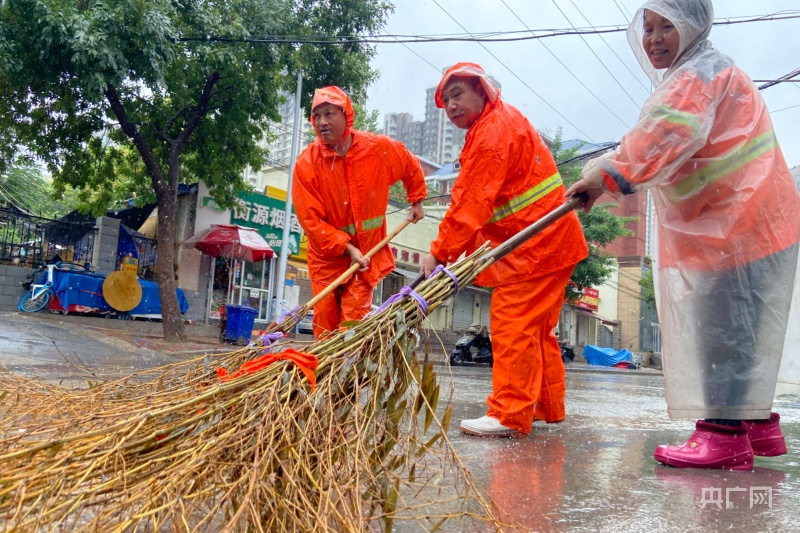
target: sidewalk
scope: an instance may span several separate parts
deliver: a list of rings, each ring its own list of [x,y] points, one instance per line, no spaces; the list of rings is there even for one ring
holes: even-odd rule
[[[6,326],[0,337],[0,363],[36,367],[36,361],[46,359],[46,353],[55,347],[56,352],[74,353],[76,358],[103,361],[110,359],[124,361],[141,360],[133,366],[142,368],[147,360],[164,364],[197,355],[230,352],[240,348],[236,345],[220,342],[219,325],[187,324],[185,328],[188,339],[184,342],[169,342],[164,339],[161,322],[138,321],[43,313],[0,313],[0,321]],[[564,366],[567,372],[616,374],[627,375],[662,375],[662,371],[652,368],[628,369],[590,365],[579,359]],[[446,366],[448,358],[447,336],[438,340],[434,337],[427,343],[423,340],[418,347],[420,355],[427,349],[429,358],[436,366]],[[290,333],[285,340],[308,342],[313,341],[313,336]],[[39,344],[38,351],[29,349],[30,344]],[[28,350],[32,357],[19,357]],[[258,332],[257,328],[252,336],[256,339]],[[464,369],[475,365],[465,365]]]

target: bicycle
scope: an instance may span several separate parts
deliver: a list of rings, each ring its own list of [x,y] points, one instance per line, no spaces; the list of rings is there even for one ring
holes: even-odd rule
[[[28,281],[22,284],[27,291],[20,300],[18,307],[20,311],[31,313],[39,311],[47,305],[54,291],[53,286],[55,270],[76,271],[92,271],[88,264],[80,265],[75,263],[59,262],[51,264],[43,265],[31,274]],[[34,283],[33,281],[39,273],[46,272],[43,283]]]

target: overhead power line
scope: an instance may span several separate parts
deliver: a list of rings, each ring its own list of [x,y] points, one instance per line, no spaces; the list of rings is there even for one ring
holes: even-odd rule
[[[758,87],[762,91],[765,89],[773,86],[783,82],[789,81],[798,76],[800,76],[800,68],[799,68],[779,78],[780,79],[770,81]]]
[[[438,68],[425,58],[410,47],[406,44],[399,41],[395,38],[395,41],[401,44],[410,51],[434,69],[438,74],[441,70]],[[384,30],[382,31],[388,35],[390,34]]]
[[[578,75],[577,75],[546,45],[544,41],[538,41],[585,89],[606,109],[621,123],[626,127],[630,129],[630,125],[628,124],[621,118],[596,94],[585,84],[583,82]],[[514,10],[507,4],[505,0],[501,0],[502,2],[513,15],[528,29],[530,29]]]
[[[623,11],[623,5],[622,7],[618,1],[619,0],[613,0],[618,9],[623,16],[624,19],[629,22],[633,17],[631,13],[625,7],[625,11]]]
[[[628,66],[625,62],[609,44],[601,34],[599,36],[601,40],[611,52],[619,61],[622,65],[631,75],[644,89],[648,93],[651,91]],[[591,23],[588,18],[578,7],[573,0],[570,0],[570,2],[573,6],[586,21],[591,25]]]
[[[790,106],[779,109],[770,112],[772,113],[772,114],[786,110],[800,107],[800,103],[796,105]]]
[[[235,38],[209,35],[197,36],[179,36],[174,39],[181,42],[214,42],[268,44],[304,44],[337,45],[362,43],[367,44],[394,44],[440,42],[508,42],[540,39],[572,35],[592,35],[627,31],[627,25],[614,25],[582,28],[525,30],[453,34],[414,35],[390,34],[380,36],[337,36],[315,35],[306,36],[290,35],[266,35],[247,38]],[[794,10],[747,18],[730,18],[713,22],[715,26],[794,19],[800,18],[800,11]]]
[[[510,73],[536,96],[546,105],[586,138],[590,140],[592,139],[577,126],[573,123],[565,116],[556,109],[523,80],[498,57],[493,53],[483,44],[479,43],[484,49]],[[463,25],[435,0],[432,1],[460,27],[465,31],[468,31]]]
[[[584,37],[580,35],[581,39],[591,52],[597,59],[603,67],[609,74],[614,81],[622,90],[638,110],[641,106],[640,105],[625,88],[607,66]],[[575,28],[571,21],[555,0],[552,2],[562,15],[573,28]]]

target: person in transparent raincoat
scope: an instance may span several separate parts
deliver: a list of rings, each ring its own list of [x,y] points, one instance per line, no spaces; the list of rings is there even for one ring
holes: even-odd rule
[[[800,238],[800,198],[775,136],[768,111],[752,80],[708,41],[713,21],[712,0],[651,0],[639,9],[627,32],[630,45],[655,87],[633,129],[622,138],[619,148],[587,163],[582,178],[566,194],[589,193],[588,209],[604,193],[615,195],[651,191],[656,213],[657,252],[655,257],[658,313],[662,325],[665,392],[671,418],[699,418],[693,436],[680,446],[658,446],[654,458],[669,466],[751,470],[754,455],[773,456],[787,452],[777,414],[771,411],[787,322]]]

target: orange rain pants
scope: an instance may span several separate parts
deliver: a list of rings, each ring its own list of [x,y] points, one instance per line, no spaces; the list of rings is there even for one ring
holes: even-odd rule
[[[315,305],[312,323],[314,334],[317,340],[329,332],[337,330],[342,322],[355,321],[362,319],[371,309],[374,288],[360,273],[356,273],[345,283],[341,285],[330,294],[321,300]],[[329,283],[317,283],[312,280],[312,290],[315,296],[327,287]]]
[[[498,419],[505,426],[527,434],[531,429],[534,417],[551,423],[563,421],[565,417],[565,371],[554,329],[557,325],[564,297],[565,288],[574,269],[574,264],[563,269],[515,284],[499,286],[493,289],[490,318],[494,362],[492,372],[493,391],[487,399],[488,416]]]

